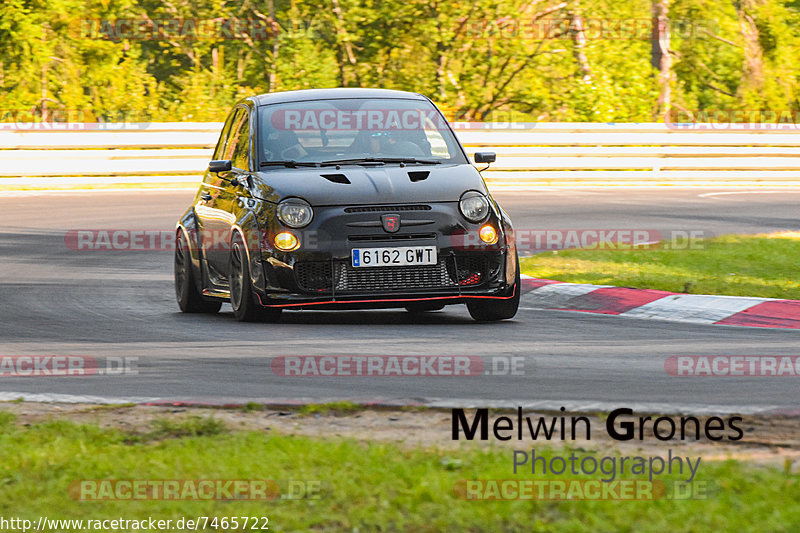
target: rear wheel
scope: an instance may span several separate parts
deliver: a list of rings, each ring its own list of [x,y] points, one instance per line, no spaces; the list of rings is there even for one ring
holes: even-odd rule
[[[260,320],[273,322],[279,319],[282,309],[278,308],[265,308],[259,305],[256,301],[249,270],[249,263],[244,241],[238,232],[233,238],[231,247],[229,281],[230,279],[230,300],[236,320],[246,322],[251,322]]]
[[[207,300],[198,292],[194,277],[190,247],[184,233],[180,231],[177,235],[174,262],[174,273],[176,297],[181,311],[185,313],[217,313],[221,306],[222,302],[217,300]]]
[[[436,311],[443,309],[445,305],[440,303],[426,302],[419,302],[417,303],[413,303],[405,306],[405,309],[409,312],[415,314]]]
[[[516,272],[515,281],[512,298],[495,300],[491,299],[482,299],[470,300],[466,304],[471,317],[477,321],[496,321],[513,318],[516,314],[519,306],[520,300],[521,279],[519,267],[519,259],[517,255],[516,260]]]

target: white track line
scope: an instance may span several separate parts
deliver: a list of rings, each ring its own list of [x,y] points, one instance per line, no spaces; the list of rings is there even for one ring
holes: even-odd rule
[[[144,403],[164,400],[159,398],[137,397],[119,397],[115,398],[89,395],[81,395],[46,393],[14,392],[0,392],[0,402],[8,402],[17,400],[21,398],[25,401],[31,402],[54,403],[80,403],[99,404]]]
[[[774,190],[750,190],[746,191],[738,191],[716,192],[711,192],[697,195],[698,197],[705,198],[710,198],[718,196],[732,195],[751,194],[785,194],[795,192],[800,192],[800,191]]]

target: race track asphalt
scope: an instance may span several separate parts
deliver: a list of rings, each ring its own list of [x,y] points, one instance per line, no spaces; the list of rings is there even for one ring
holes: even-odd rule
[[[795,378],[679,378],[665,373],[664,360],[672,355],[800,355],[800,332],[654,321],[538,309],[523,302],[515,320],[494,324],[475,324],[461,305],[417,318],[402,311],[290,312],[277,324],[244,324],[234,321],[227,304],[217,316],[182,315],[175,304],[172,283],[172,254],[167,251],[77,251],[65,246],[65,231],[79,229],[169,230],[194,196],[192,191],[130,191],[44,194],[11,194],[0,198],[0,355],[79,355],[99,358],[135,358],[136,373],[79,377],[0,377],[0,400],[11,398],[113,401],[193,401],[215,403],[348,400],[439,405],[512,406],[601,410],[617,405],[656,411],[799,412],[800,392]],[[521,229],[654,229],[660,232],[701,230],[706,235],[800,229],[800,190],[754,191],[667,189],[543,190],[528,192],[504,192],[495,195]],[[271,357],[285,355],[462,355],[525,358],[522,375],[378,378],[354,377],[297,378],[277,376],[270,368]]]

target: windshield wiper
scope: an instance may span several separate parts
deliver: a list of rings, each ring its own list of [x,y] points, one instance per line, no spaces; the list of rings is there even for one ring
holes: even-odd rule
[[[440,164],[441,160],[435,160],[419,159],[411,157],[367,157],[363,158],[359,158],[335,160],[324,161],[319,164],[322,166],[326,166],[346,164],[377,163],[398,163],[421,164]]]
[[[317,167],[321,164],[314,162],[301,162],[293,160],[286,160],[284,161],[262,161],[260,164],[261,167],[268,166],[284,166],[289,168],[306,167]]]

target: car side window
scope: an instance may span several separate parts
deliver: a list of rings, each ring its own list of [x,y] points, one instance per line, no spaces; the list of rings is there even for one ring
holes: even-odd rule
[[[241,108],[237,108],[235,113],[236,113],[232,123],[231,128],[222,153],[220,159],[233,161],[233,155],[239,140],[242,122],[246,117],[246,111]]]
[[[213,159],[216,160],[224,159],[223,156],[228,139],[230,135],[232,125],[235,121],[239,110],[234,108],[229,115],[224,125],[213,155]]]
[[[250,129],[248,111],[242,109],[243,119],[239,125],[239,129],[237,135],[235,147],[231,158],[233,167],[242,170],[249,171],[250,135]]]

